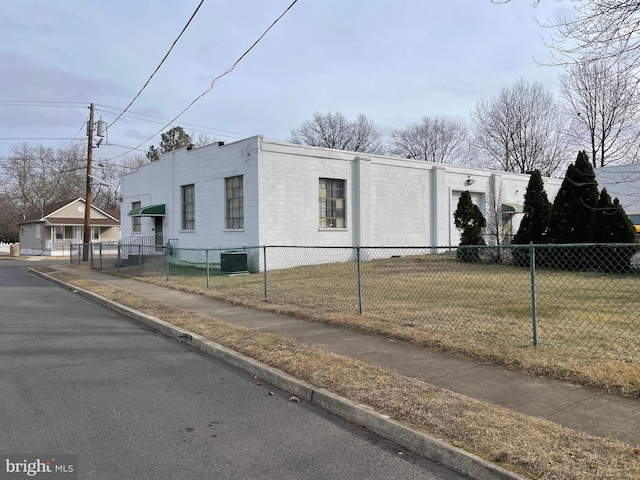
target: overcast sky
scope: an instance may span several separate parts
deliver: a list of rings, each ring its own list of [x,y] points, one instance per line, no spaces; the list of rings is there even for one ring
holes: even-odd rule
[[[292,130],[315,112],[341,112],[350,119],[363,112],[387,134],[426,116],[444,115],[466,121],[477,100],[491,96],[520,77],[540,82],[556,93],[558,68],[537,66],[536,60],[548,60],[549,52],[543,41],[552,34],[536,24],[533,16],[543,19],[572,14],[571,3],[545,0],[535,9],[529,0],[515,0],[500,6],[485,0],[299,0],[293,7],[231,73],[223,78],[176,122],[188,132],[203,131],[213,138],[228,142],[258,133],[275,140],[287,140]],[[86,142],[84,126],[90,102],[96,103],[98,117],[111,124],[149,78],[193,13],[201,0],[18,0],[0,2],[0,157],[24,141],[56,147],[68,146],[69,140],[49,140],[44,138],[73,138]],[[208,88],[215,77],[227,70],[286,8],[292,0],[206,0],[200,10],[154,78],[128,111],[109,131],[108,144],[94,150],[94,158],[109,159],[128,151],[120,146],[135,147],[160,130],[167,131],[166,123]],[[11,105],[16,102],[58,102],[55,107]],[[159,143],[159,134],[140,148]]]

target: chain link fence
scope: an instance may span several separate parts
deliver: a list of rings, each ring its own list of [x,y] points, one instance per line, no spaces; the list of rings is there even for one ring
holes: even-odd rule
[[[533,345],[567,349],[630,362],[640,362],[640,252],[638,244],[610,245],[581,244],[573,245],[475,246],[461,247],[316,247],[268,246],[237,249],[188,249],[172,247],[136,247],[129,250],[126,258],[121,254],[127,249],[121,245],[114,256],[98,255],[95,243],[90,258],[92,267],[132,276],[161,278],[183,286],[213,289],[239,300],[260,300],[331,313],[360,314],[406,331],[419,330],[424,334],[454,342],[460,337],[478,343],[498,342],[515,348]],[[80,261],[82,246],[76,246],[71,255],[72,261]]]

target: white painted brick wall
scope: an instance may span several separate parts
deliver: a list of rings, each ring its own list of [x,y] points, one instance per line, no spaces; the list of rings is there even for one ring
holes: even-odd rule
[[[492,171],[370,155],[364,160],[356,160],[359,154],[269,141],[257,136],[222,146],[216,144],[187,151],[183,149],[165,155],[158,161],[143,167],[137,172],[123,177],[122,238],[131,236],[131,219],[126,216],[133,201],[140,200],[143,206],[164,203],[167,211],[164,228],[164,238],[179,238],[177,245],[184,248],[233,247],[266,245],[335,246],[361,245],[366,246],[404,246],[457,245],[459,235],[453,226],[453,215],[460,190],[469,189],[485,213]],[[319,229],[319,178],[344,179],[346,186],[346,229]],[[244,176],[244,206],[245,228],[241,232],[224,229],[225,207],[224,179],[236,175]],[[180,232],[180,185],[195,184],[196,210],[196,232]],[[504,203],[522,204],[529,176],[499,172],[502,179]],[[561,183],[559,179],[545,179],[545,187],[552,202]],[[143,218],[143,235],[152,235],[153,219]],[[466,179],[473,179],[473,185],[466,185]],[[355,201],[358,194],[363,201]]]
[[[164,155],[157,161],[143,167],[137,172],[125,176],[122,183],[123,201],[122,239],[133,235],[131,218],[126,218],[132,202],[141,201],[142,205],[166,204],[166,215],[163,227],[164,239],[178,238],[177,246],[184,248],[224,247],[245,244],[250,241],[257,245],[257,168],[256,155],[258,137],[221,146],[215,144],[190,150],[182,149]],[[245,229],[241,231],[225,230],[225,214],[224,179],[236,175],[244,175],[245,213]],[[181,186],[194,184],[195,194],[195,231],[181,231]],[[142,217],[142,235],[153,235],[154,218]]]

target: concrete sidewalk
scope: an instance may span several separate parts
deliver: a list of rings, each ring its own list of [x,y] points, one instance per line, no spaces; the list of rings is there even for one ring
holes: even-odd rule
[[[451,390],[482,401],[502,406],[597,436],[614,438],[627,443],[634,447],[640,446],[640,399],[619,397],[597,390],[510,371],[502,367],[463,359],[444,353],[437,353],[401,342],[328,325],[311,322],[269,312],[249,309],[206,297],[88,270],[72,268],[66,265],[52,265],[55,269],[117,287],[162,303],[173,308],[208,316],[263,332],[276,334],[394,370],[404,375],[421,379],[433,385]]]

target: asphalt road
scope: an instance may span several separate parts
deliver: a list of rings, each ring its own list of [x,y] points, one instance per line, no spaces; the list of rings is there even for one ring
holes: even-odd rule
[[[79,454],[80,479],[262,479],[463,479],[458,474],[415,455],[307,403],[289,401],[288,394],[172,340],[146,330],[108,310],[26,272],[27,262],[3,260],[0,264],[0,452],[18,454]]]

